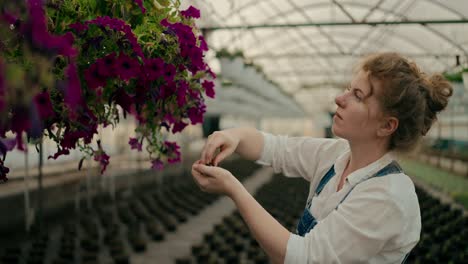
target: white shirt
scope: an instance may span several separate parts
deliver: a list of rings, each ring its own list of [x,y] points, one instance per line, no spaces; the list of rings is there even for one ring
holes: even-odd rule
[[[394,158],[390,152],[378,160],[361,169],[349,174],[341,190],[337,192],[337,186],[350,156],[349,143],[343,139],[332,139],[301,137],[290,138],[286,136],[275,136],[264,132],[264,145],[261,157],[256,163],[273,167],[276,173],[280,172],[289,177],[302,177],[310,182],[308,202],[312,198],[311,213],[319,223],[303,237],[291,233],[287,246],[285,263],[401,263],[408,252],[416,245],[420,238],[421,224],[420,209],[414,185],[410,178],[403,173],[396,173],[365,180],[390,163]],[[330,180],[319,195],[315,197],[315,190],[319,182],[333,164],[336,175]],[[346,194],[359,182],[345,200],[335,209]]]

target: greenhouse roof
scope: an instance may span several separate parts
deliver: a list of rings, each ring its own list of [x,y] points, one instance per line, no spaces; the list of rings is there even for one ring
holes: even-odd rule
[[[334,97],[351,78],[352,68],[363,55],[380,51],[396,51],[416,61],[425,71],[432,72],[453,71],[457,65],[466,66],[468,55],[468,0],[439,1],[435,0],[366,0],[340,1],[336,0],[318,1],[292,0],[215,0],[197,0],[188,2],[201,10],[201,18],[198,25],[203,30],[211,51],[208,56],[213,68],[217,71],[215,52],[225,48],[231,52],[241,51],[246,59],[261,67],[266,76],[280,85],[284,92],[293,97],[309,115],[319,111],[332,111]]]

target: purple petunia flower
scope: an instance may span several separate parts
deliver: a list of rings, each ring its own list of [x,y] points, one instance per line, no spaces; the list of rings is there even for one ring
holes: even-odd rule
[[[78,33],[83,31],[88,30],[88,26],[89,25],[85,24],[79,22],[75,22],[77,23],[73,23],[68,26],[69,28],[74,30]]]
[[[143,14],[144,12],[145,14],[146,10],[143,5],[143,0],[134,0],[135,2],[140,8]]]
[[[176,121],[172,114],[168,113],[164,116],[163,120],[166,121],[168,121],[169,124],[174,124]]]
[[[76,64],[77,63],[73,62],[68,65],[68,66],[66,70],[66,76],[68,80],[68,84],[65,93],[65,103],[69,106],[72,111],[73,115],[75,115],[75,112],[77,107],[81,102],[81,92],[82,94],[80,82],[77,69]]]
[[[172,129],[172,133],[174,133],[174,134],[183,130],[188,124],[182,121],[181,121],[174,123],[174,125]]]
[[[174,82],[170,82],[170,83],[161,86],[159,92],[159,97],[164,100],[165,99],[166,99],[172,95],[173,95],[176,89],[176,86]]]
[[[181,81],[183,82],[179,82],[179,86],[177,92],[177,103],[179,107],[181,107],[185,105],[187,101],[186,98],[186,94],[189,87],[189,84],[185,81]]]
[[[214,84],[212,81],[209,81],[205,80],[204,82],[203,80],[202,86],[205,90],[207,96],[213,98],[215,97]]]
[[[96,60],[98,73],[101,76],[105,77],[109,77],[113,75],[115,69],[115,65],[117,61],[115,52],[112,52],[104,57]]]
[[[159,158],[151,161],[152,164],[151,168],[154,170],[162,170],[164,167],[164,165],[162,161]]]
[[[168,161],[170,164],[176,163],[181,161],[181,156],[180,147],[176,144],[178,143],[174,142],[165,141],[164,144],[165,148],[167,149]]]
[[[131,112],[131,107],[133,102],[133,98],[128,95],[123,88],[118,88],[116,92],[115,93],[115,98],[114,96],[115,103],[119,105],[127,112]]]
[[[11,25],[12,24],[14,25],[19,21],[18,16],[16,16],[12,14],[5,12],[1,14],[0,15],[0,20],[2,20]]]
[[[216,74],[211,70],[212,69],[208,67],[207,70],[208,73],[213,79],[216,78]]]
[[[128,80],[132,78],[137,77],[139,74],[140,66],[137,60],[130,57],[124,54],[120,54],[116,61],[115,70],[117,75],[123,80]]]
[[[84,71],[84,76],[87,84],[89,88],[94,90],[98,88],[99,87],[104,87],[106,84],[106,79],[105,77],[100,75],[99,72],[99,66],[97,63],[93,63],[89,68]]]
[[[27,5],[30,19],[23,28],[25,34],[31,38],[32,44],[40,49],[51,50],[65,56],[74,57],[78,54],[77,50],[73,46],[74,39],[72,34],[69,32],[61,36],[57,36],[50,34],[47,28],[47,23],[45,13],[43,6],[43,1],[39,0],[28,0]]]
[[[101,141],[99,140],[97,140],[98,150],[94,152],[94,160],[99,162],[100,164],[101,169],[100,173],[103,174],[103,173],[106,169],[106,168],[109,163],[109,161],[110,157],[106,154],[101,145]]]
[[[63,155],[67,155],[71,153],[70,152],[68,149],[62,148],[63,149],[59,149],[52,157],[52,155],[48,156],[48,159],[52,159],[56,160],[59,156]]]
[[[129,138],[129,142],[128,143],[131,147],[131,149],[137,149],[140,153],[142,150],[142,145],[138,140],[137,138]]]
[[[203,123],[203,114],[204,114],[206,110],[206,107],[202,102],[201,106],[197,107],[193,107],[188,109],[187,112],[188,116],[192,123],[192,124]]]
[[[150,81],[153,81],[164,75],[164,65],[165,65],[164,61],[160,58],[154,58],[150,59],[145,59],[144,61],[144,65],[143,72],[145,73],[145,77]]]
[[[99,162],[101,168],[100,173],[103,174],[103,173],[106,169],[107,165],[108,167],[110,157],[103,151],[101,153],[94,156],[94,160]]]
[[[16,144],[16,139],[12,138],[13,139],[5,138],[0,138],[0,155],[3,156],[3,160],[4,159],[7,152],[13,150]]]
[[[188,18],[192,17],[193,18],[200,18],[200,12],[199,10],[192,6],[190,6],[187,10],[181,11],[181,15]]]
[[[164,69],[164,79],[165,79],[167,83],[171,83],[175,80],[174,79],[176,72],[176,67],[174,65],[170,64],[165,64]]]
[[[43,120],[47,118],[55,116],[49,94],[46,90],[43,92],[39,93],[35,96],[33,100],[40,117]]]
[[[130,43],[135,53],[136,54],[142,58],[144,58],[144,54],[143,54],[141,46],[138,43],[137,39],[132,30],[130,26],[126,24],[127,23],[123,20],[115,18],[111,18],[107,16],[102,16],[104,17],[97,17],[96,19],[90,20],[85,22],[85,25],[93,24],[98,25],[104,27],[109,27],[110,29],[118,31],[123,32]]]
[[[201,34],[198,38],[200,42],[200,49],[202,49],[204,51],[208,51],[208,47],[207,43],[205,39]]]

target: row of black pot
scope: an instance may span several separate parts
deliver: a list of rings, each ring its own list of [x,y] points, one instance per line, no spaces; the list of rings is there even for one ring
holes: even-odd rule
[[[237,210],[230,215],[223,218],[221,222],[214,226],[212,232],[205,234],[203,242],[192,247],[192,255],[177,259],[176,263],[182,264],[187,263],[259,263],[257,264],[269,263],[268,259],[256,240],[252,237],[245,223]],[[287,178],[281,175],[275,175],[272,180],[261,187],[256,193],[255,197],[264,208],[268,211],[281,223],[294,230],[297,218],[292,221],[292,217],[298,217],[303,208],[304,201],[306,200],[308,192],[308,186],[300,179]],[[293,205],[299,201],[300,199],[300,205]]]
[[[70,215],[66,223],[61,226],[50,226],[39,234],[32,235],[21,242],[0,247],[0,263],[58,263],[86,264],[99,263],[129,263],[129,253],[134,252],[141,252],[146,250],[147,243],[152,240],[158,242],[164,240],[166,232],[176,231],[178,225],[189,220],[191,216],[198,214],[204,208],[219,197],[201,192],[192,179],[190,175],[174,175],[174,177],[167,177],[153,186],[147,186],[136,188],[132,197],[117,195],[117,200],[112,200],[109,196],[95,197],[92,210],[82,210],[79,215]],[[253,163],[238,160],[225,163],[232,167],[234,173],[244,179],[260,166],[244,165]]]

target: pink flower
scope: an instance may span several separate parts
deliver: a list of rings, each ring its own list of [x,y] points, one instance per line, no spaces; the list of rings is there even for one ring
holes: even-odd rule
[[[200,11],[192,6],[190,6],[187,10],[181,11],[181,15],[188,18],[192,17],[193,18],[200,18]]]

